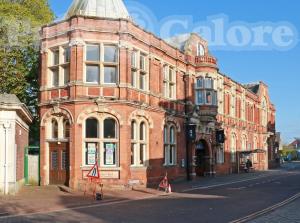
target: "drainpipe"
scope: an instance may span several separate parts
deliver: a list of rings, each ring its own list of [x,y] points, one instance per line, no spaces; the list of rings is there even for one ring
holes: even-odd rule
[[[185,127],[186,147],[186,169],[187,181],[189,181],[191,180],[190,173],[190,167],[189,150],[189,140],[186,133],[187,132],[187,128],[189,120],[187,116],[188,109],[187,104],[188,101],[187,96],[187,90],[188,86],[187,85],[187,81],[188,75],[185,74],[183,78],[184,84],[184,94],[185,110],[186,122]]]
[[[7,159],[8,151],[8,130],[10,127],[10,123],[6,122],[8,123],[4,123],[4,134],[5,132],[4,139],[5,137],[4,142],[4,194],[7,195],[9,191],[8,190],[8,157]]]

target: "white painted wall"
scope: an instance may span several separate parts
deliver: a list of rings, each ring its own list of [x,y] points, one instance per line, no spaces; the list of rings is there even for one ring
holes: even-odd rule
[[[7,179],[9,187],[9,193],[15,193],[16,181],[16,164],[15,141],[15,124],[17,117],[17,115],[15,111],[0,111],[0,190],[3,194],[4,190],[5,182],[5,165],[4,167],[5,161],[5,126],[9,126],[6,133],[7,135]]]

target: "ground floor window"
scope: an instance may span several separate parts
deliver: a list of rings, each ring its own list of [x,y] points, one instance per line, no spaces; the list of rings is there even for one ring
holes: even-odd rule
[[[164,128],[164,155],[165,165],[175,165],[176,163],[176,134],[175,127],[172,125],[166,125]]]
[[[222,148],[218,148],[217,151],[216,155],[217,157],[217,163],[219,164],[223,164],[225,162],[224,153],[224,149]]]
[[[118,130],[119,128],[115,119],[111,117],[107,117],[99,116],[102,118],[94,117],[88,118],[85,122],[85,133],[84,137],[85,149],[85,165],[94,165],[97,161],[100,166],[117,166],[119,161],[118,152]]]
[[[147,130],[148,132],[147,127],[145,122],[132,121],[131,126],[131,165],[134,166],[144,166],[146,165],[147,153]]]

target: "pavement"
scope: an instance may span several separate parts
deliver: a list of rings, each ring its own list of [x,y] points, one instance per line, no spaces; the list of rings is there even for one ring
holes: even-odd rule
[[[178,222],[216,222],[300,222],[295,209],[299,203],[298,199],[294,199],[292,203],[286,201],[300,192],[300,163],[287,163],[283,169],[270,171],[210,178],[200,178],[190,182],[180,182],[172,185],[173,194],[166,194],[155,189],[135,188],[131,190],[104,190],[104,201],[94,201],[91,196],[85,196],[81,193],[71,191],[58,187],[24,187],[21,193],[14,197],[0,197],[0,222],[86,222],[109,223],[118,222],[127,223]],[[269,207],[276,207],[276,209],[269,209]]]

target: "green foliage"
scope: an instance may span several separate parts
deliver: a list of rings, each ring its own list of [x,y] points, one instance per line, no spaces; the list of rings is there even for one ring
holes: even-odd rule
[[[37,110],[38,83],[39,61],[39,31],[41,26],[50,22],[54,19],[54,15],[49,6],[47,0],[0,0],[0,94],[7,93],[12,94],[16,94],[22,102],[24,102],[30,109],[36,118],[35,123],[38,123]]]
[[[286,147],[281,151],[280,152],[281,156],[285,157],[289,155],[290,153],[291,155],[292,160],[297,160],[298,156],[297,155],[297,150],[287,147]]]

